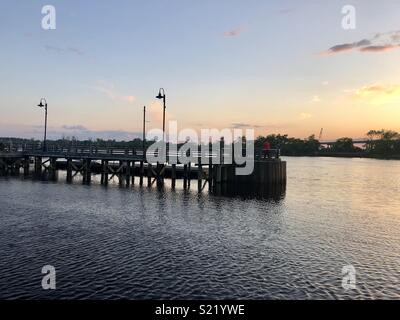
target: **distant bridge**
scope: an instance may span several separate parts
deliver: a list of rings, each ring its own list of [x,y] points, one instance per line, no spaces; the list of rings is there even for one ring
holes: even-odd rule
[[[353,139],[353,143],[356,144],[364,144],[368,142],[370,140],[363,138],[359,138],[361,139]],[[331,145],[337,142],[337,140],[328,140],[324,141],[320,141],[321,144]]]

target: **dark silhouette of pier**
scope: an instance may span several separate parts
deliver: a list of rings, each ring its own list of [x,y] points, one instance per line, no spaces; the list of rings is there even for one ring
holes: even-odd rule
[[[165,163],[149,163],[143,149],[99,147],[95,146],[49,146],[45,149],[36,145],[16,145],[0,154],[0,175],[18,175],[22,172],[24,176],[46,177],[50,180],[57,180],[57,170],[66,170],[66,181],[70,184],[75,176],[80,175],[84,184],[91,184],[92,174],[101,174],[101,184],[107,185],[112,178],[117,177],[121,185],[128,186],[135,183],[136,177],[140,186],[146,185],[150,187],[155,184],[159,187],[163,187],[165,178],[171,179],[171,187],[175,188],[177,179],[182,180],[184,189],[189,189],[192,181],[197,182],[197,190],[200,192],[207,188],[211,192],[219,194],[224,193],[239,193],[241,188],[247,194],[269,193],[276,190],[284,190],[286,185],[286,162],[280,159],[278,150],[271,150],[270,158],[264,159],[258,151],[247,158],[254,163],[254,171],[249,175],[236,175],[235,170],[238,166],[235,162],[225,163],[225,145],[222,138],[220,154],[213,154],[211,143],[207,154],[202,153],[200,144],[197,153],[191,155],[192,161],[188,163],[170,162],[171,157],[177,158],[177,153],[173,154],[167,149]],[[219,156],[221,160],[216,164],[213,160]]]

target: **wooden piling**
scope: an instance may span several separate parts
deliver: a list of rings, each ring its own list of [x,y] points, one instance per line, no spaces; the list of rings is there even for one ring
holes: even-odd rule
[[[202,190],[203,171],[202,166],[202,157],[201,148],[199,144],[198,151],[199,149],[198,156],[198,171],[197,175],[198,181],[198,192],[201,192]]]
[[[221,165],[224,164],[224,154],[225,150],[224,139],[225,138],[221,137],[220,142],[220,163]]]
[[[187,189],[188,185],[187,184],[187,173],[188,169],[186,168],[188,168],[187,164],[184,164],[183,173],[183,185],[184,189]]]
[[[284,160],[281,165],[282,165],[282,184],[286,185],[287,181],[287,164]]]
[[[0,175],[2,176],[6,175],[6,159],[4,158],[0,158]]]
[[[187,167],[187,184],[188,188],[190,188],[191,182],[191,173],[192,169],[191,171],[192,165],[190,161]]]
[[[104,175],[103,179],[103,183],[106,187],[108,184],[109,179],[108,175],[109,171],[108,164],[109,166],[108,161],[109,160],[104,160],[103,165],[103,175]]]
[[[35,157],[35,175],[37,176],[41,176],[42,170],[42,158],[40,157]]]
[[[71,183],[72,181],[72,160],[71,158],[67,158],[67,178],[66,178],[68,183]]]
[[[151,187],[152,183],[151,181],[152,175],[152,164],[148,163],[147,169],[148,187]]]
[[[120,186],[124,185],[123,184],[123,173],[124,169],[125,165],[124,167],[124,162],[120,160],[119,162],[118,173],[118,181]]]
[[[126,186],[129,186],[130,184],[130,161],[126,161],[125,164],[125,178]]]
[[[87,175],[87,183],[90,184],[91,182],[91,167],[92,161],[91,159],[87,159],[87,171],[86,169]]]
[[[86,171],[87,167],[87,161],[88,160],[84,159],[82,161],[82,183],[85,184],[87,183],[87,175]]]
[[[164,164],[158,163],[157,164],[156,174],[157,173],[156,179],[157,187],[161,187],[163,184],[163,170]]]
[[[90,184],[91,182],[91,159],[85,159],[83,163],[83,183],[86,184]]]
[[[170,170],[172,170],[171,174],[172,184],[172,188],[175,189],[176,183],[176,164],[172,164],[172,169]]]
[[[140,186],[143,186],[143,182],[144,170],[144,162],[142,161],[140,161],[140,178],[139,182]]]
[[[28,176],[29,174],[30,161],[30,157],[29,156],[25,156],[24,159],[24,164],[23,162],[24,170],[24,176]]]
[[[10,169],[11,175],[16,175],[16,169],[15,160],[13,159],[8,160],[10,161]]]
[[[208,170],[208,187],[209,191],[212,191],[213,179],[213,173],[212,148],[212,144],[210,141],[209,145],[209,149]]]
[[[50,157],[49,170],[49,179],[54,181],[55,180],[56,180],[57,162],[57,158],[52,157],[51,159]]]
[[[132,178],[131,181],[132,185],[134,185],[135,181],[135,161],[132,161],[132,164],[129,170],[130,170],[130,174]],[[133,151],[133,155],[135,151],[133,149],[132,153]]]

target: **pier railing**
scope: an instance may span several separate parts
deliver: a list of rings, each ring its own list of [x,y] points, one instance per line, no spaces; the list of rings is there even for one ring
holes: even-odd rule
[[[22,153],[43,154],[43,156],[50,155],[61,155],[59,156],[75,155],[90,156],[103,155],[127,157],[137,157],[139,158],[144,156],[144,151],[142,148],[120,147],[113,147],[92,145],[74,144],[69,145],[53,144],[48,144],[44,151],[42,143],[33,143],[31,144],[9,145],[1,152],[6,153]],[[270,149],[268,152],[258,149],[254,151],[254,155],[248,155],[248,158],[261,159],[280,159],[280,149]],[[219,153],[206,152],[206,154],[202,154],[199,152],[192,152],[191,156],[196,158],[201,156],[208,158],[214,158],[220,156],[224,157],[228,156],[227,145],[224,145]],[[167,144],[167,158],[182,155],[183,153],[170,151],[169,144]],[[155,151],[152,155],[157,156],[159,152]]]

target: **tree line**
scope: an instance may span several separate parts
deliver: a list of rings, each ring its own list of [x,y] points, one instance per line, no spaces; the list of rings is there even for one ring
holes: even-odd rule
[[[370,130],[366,135],[367,139],[363,148],[356,146],[352,138],[344,137],[336,140],[334,143],[327,145],[319,141],[312,135],[305,139],[301,139],[279,134],[272,134],[264,137],[260,136],[255,140],[255,148],[262,148],[263,142],[268,141],[272,148],[280,149],[282,155],[291,156],[333,155],[346,155],[384,157],[400,157],[400,134],[395,131],[381,129],[383,130]]]

